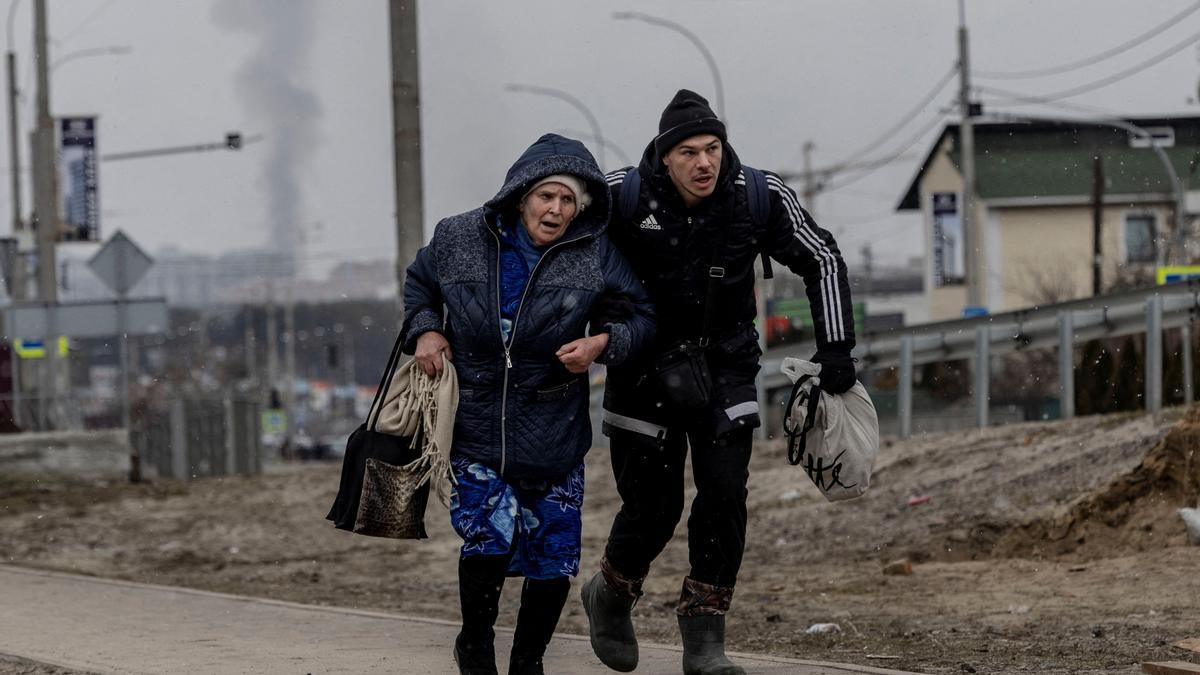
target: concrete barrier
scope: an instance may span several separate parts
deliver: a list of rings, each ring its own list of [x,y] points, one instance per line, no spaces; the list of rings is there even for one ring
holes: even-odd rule
[[[33,432],[16,434],[0,435],[0,474],[43,474],[52,473],[84,478],[127,478],[130,469],[129,448],[126,430]]]

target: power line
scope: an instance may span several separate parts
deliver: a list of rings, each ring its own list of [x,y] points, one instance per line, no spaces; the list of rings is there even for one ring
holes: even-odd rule
[[[864,225],[880,221],[889,218],[899,218],[894,209],[890,209],[870,214],[852,215],[843,217],[836,214],[826,214],[822,216],[822,224],[826,227],[846,227]],[[854,238],[848,236],[845,238]]]
[[[981,86],[976,88],[981,93],[998,95],[1005,98],[994,101],[984,101],[985,110],[991,110],[989,103],[996,103],[1003,106],[1005,100],[1021,100],[1031,104],[1041,104],[1051,107],[1077,112],[1115,117],[1123,117],[1125,113],[1101,107],[1042,98],[1037,96],[1027,95],[1000,88]]]
[[[1018,79],[1033,78],[1064,73],[1080,68],[1096,64],[1111,57],[1125,52],[1170,28],[1200,8],[1200,2],[1197,2],[1163,22],[1138,36],[1122,44],[1100,53],[1092,56],[1056,66],[1022,71],[973,71],[972,75],[987,79]]]
[[[865,198],[891,202],[894,198],[893,194],[880,191],[846,188],[841,191],[845,194],[860,196]],[[907,158],[913,155],[906,155]]]
[[[832,192],[854,183],[871,174],[883,167],[906,158],[905,152],[924,137],[928,132],[943,122],[946,113],[940,113],[904,142],[900,149],[890,155],[876,161],[873,166],[836,184],[824,187],[823,192]]]
[[[1057,92],[1030,97],[1023,97],[1012,99],[1020,101],[1024,104],[1030,104],[1043,103],[1063,98],[1068,98],[1104,87],[1131,76],[1159,63],[1169,57],[1200,40],[1200,33],[1196,33],[1164,51],[1137,65],[1101,79],[1079,86]]]
[[[860,242],[865,239],[872,243],[881,242],[902,235],[913,235],[912,228],[908,227],[894,227],[888,232],[880,234],[875,232],[871,233],[861,233],[853,231],[848,231],[838,237],[839,242]],[[851,226],[868,224],[882,219],[882,217],[871,221],[840,223],[838,225]]]
[[[860,157],[866,154],[882,143],[886,141],[894,134],[914,119],[918,115],[925,110],[928,105],[954,77],[958,70],[956,65],[952,65],[949,69],[921,101],[898,121],[877,137],[841,161],[834,164],[830,171],[837,171],[839,167],[850,164]]]

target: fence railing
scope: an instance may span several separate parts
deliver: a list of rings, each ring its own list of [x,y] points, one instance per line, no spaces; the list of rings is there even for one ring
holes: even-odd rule
[[[902,438],[912,434],[913,371],[915,365],[970,358],[974,363],[974,393],[977,427],[989,425],[990,356],[1030,349],[1057,348],[1062,418],[1074,417],[1074,351],[1077,343],[1101,338],[1145,334],[1145,407],[1150,412],[1159,412],[1163,404],[1163,360],[1162,331],[1178,327],[1182,331],[1183,383],[1184,401],[1194,401],[1192,370],[1192,324],[1200,315],[1200,282],[1191,281],[1100,296],[979,317],[926,324],[862,336],[855,351],[862,369],[898,369],[898,428]],[[773,348],[764,356],[762,386],[770,401],[770,392],[790,385],[778,368],[787,356],[808,357],[815,347],[810,343]]]
[[[168,401],[165,408],[146,412],[133,421],[130,431],[130,443],[136,448],[142,466],[152,468],[160,476],[184,479],[213,476],[261,473],[263,463],[263,449],[261,439],[260,405],[255,401],[227,398],[215,400],[175,399]]]

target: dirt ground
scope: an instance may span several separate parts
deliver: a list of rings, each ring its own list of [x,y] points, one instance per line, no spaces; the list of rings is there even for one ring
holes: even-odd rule
[[[778,440],[758,446],[752,466],[749,541],[728,629],[731,649],[932,673],[1140,673],[1139,662],[1157,660],[1200,661],[1200,655],[1171,646],[1181,639],[1200,636],[1200,546],[1190,546],[1176,508],[1195,505],[1200,491],[1200,409],[1159,417],[1122,415],[1010,426],[977,432],[928,435],[884,444],[869,494],[851,503],[826,504],[798,467],[788,466]],[[34,567],[295,601],[457,619],[456,539],[441,505],[431,504],[427,519],[431,539],[419,542],[372,539],[337,531],[323,518],[335,494],[339,467],[333,463],[277,466],[263,476],[133,485],[0,476],[0,556],[7,562]],[[634,613],[641,638],[676,644],[673,609],[687,565],[686,527],[680,524],[676,538],[656,564]],[[590,454],[585,509],[584,576],[596,568],[617,500],[604,450]],[[581,607],[574,592],[559,626],[562,631],[586,633]],[[506,585],[500,623],[514,623],[520,584]],[[0,673],[64,673],[0,659]],[[912,575],[884,575],[884,564],[903,557],[913,564]],[[808,634],[809,626],[836,622],[840,632]]]

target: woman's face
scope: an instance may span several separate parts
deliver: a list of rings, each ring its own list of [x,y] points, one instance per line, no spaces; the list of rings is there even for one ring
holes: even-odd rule
[[[519,208],[523,224],[535,245],[544,246],[561,238],[576,214],[578,209],[574,194],[569,188],[560,183],[548,182],[537,187],[522,200]]]

